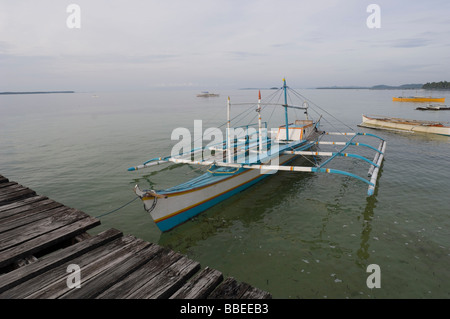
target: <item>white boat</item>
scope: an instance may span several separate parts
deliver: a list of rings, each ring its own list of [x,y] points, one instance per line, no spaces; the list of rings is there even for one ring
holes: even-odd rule
[[[242,191],[278,171],[340,174],[356,178],[368,184],[369,188],[367,192],[368,196],[373,195],[380,167],[383,160],[386,144],[384,140],[372,134],[352,132],[348,133],[334,132],[324,132],[319,129],[321,117],[316,121],[309,118],[307,103],[300,106],[288,105],[287,93],[291,91],[283,79],[283,87],[279,90],[280,94],[284,94],[285,104],[262,103],[260,92],[257,103],[251,103],[258,113],[258,123],[240,127],[244,133],[240,136],[231,137],[231,103],[229,97],[227,101],[227,124],[226,139],[217,144],[199,148],[180,154],[155,158],[127,170],[134,171],[144,168],[167,163],[182,163],[191,165],[208,166],[207,172],[187,182],[162,190],[141,190],[139,186],[135,185],[135,192],[143,201],[145,210],[147,210],[161,231],[167,231],[222,201]],[[325,167],[331,160],[341,156],[357,158],[370,163],[369,173],[370,179],[363,178],[352,173]],[[262,106],[283,107],[285,112],[285,123],[274,130],[266,130],[261,119]],[[298,166],[289,164],[298,156],[309,157],[313,156],[328,157],[326,161],[309,166]],[[375,157],[373,161],[357,154],[343,153],[349,146],[358,146],[367,147],[375,151]],[[289,124],[288,113],[290,108],[303,110],[307,118]],[[377,149],[371,145],[355,142],[356,138],[364,135],[382,140]],[[325,152],[310,150],[317,145],[331,145],[341,148],[336,152]],[[322,141],[323,136],[335,134],[347,137],[347,142]],[[250,130],[255,125],[256,129]],[[206,157],[205,153],[211,154]]]
[[[401,131],[413,133],[420,132],[418,133],[436,134],[450,136],[450,126],[446,123],[434,121],[413,120],[409,119],[398,118],[381,116],[374,116],[362,115],[362,123],[358,126],[377,129],[393,130],[396,131]]]

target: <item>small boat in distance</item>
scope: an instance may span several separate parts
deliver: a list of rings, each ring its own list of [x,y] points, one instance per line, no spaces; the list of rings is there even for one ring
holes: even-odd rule
[[[197,94],[197,97],[219,97],[219,94],[214,93],[210,93],[207,91],[203,91],[205,92],[201,92],[201,94]]]
[[[395,131],[401,131],[413,133],[417,132],[450,136],[450,127],[447,122],[445,126],[444,124],[440,122],[418,120],[414,120],[398,118],[377,116],[369,116],[363,115],[362,118],[363,122],[357,126],[376,129],[392,130]]]
[[[402,96],[398,97],[393,97],[393,101],[402,102],[440,102],[444,103],[445,102],[445,98],[434,98],[430,96],[427,97],[423,96],[413,96],[405,97]]]
[[[446,105],[440,104],[430,104],[426,106],[421,106],[416,108],[416,110],[424,110],[437,111],[446,110],[450,110],[450,107]]]

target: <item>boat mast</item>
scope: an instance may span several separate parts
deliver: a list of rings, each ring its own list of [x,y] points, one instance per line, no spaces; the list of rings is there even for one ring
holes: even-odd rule
[[[285,101],[285,106],[284,104],[285,109],[285,113],[286,131],[286,142],[289,141],[289,136],[288,129],[289,131],[288,124],[288,111],[287,94],[287,90],[286,81],[284,77],[283,80],[283,85]]]
[[[230,110],[231,106],[230,102],[230,98],[228,95],[227,104],[227,133],[226,131],[227,137],[227,151],[226,149],[227,155],[227,162],[230,163],[232,162],[231,146],[230,131]]]
[[[259,148],[259,152],[262,152],[263,147],[262,142],[262,130],[261,113],[261,93],[259,90],[258,105],[257,111],[258,113],[258,126]]]

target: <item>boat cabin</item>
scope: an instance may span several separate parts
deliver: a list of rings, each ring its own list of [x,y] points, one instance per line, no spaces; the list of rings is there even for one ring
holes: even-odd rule
[[[314,128],[314,124],[312,120],[296,120],[294,124],[288,124],[288,141],[299,141],[303,140],[313,132]],[[286,142],[286,125],[283,125],[278,128],[278,131],[276,137],[276,141],[281,142]]]

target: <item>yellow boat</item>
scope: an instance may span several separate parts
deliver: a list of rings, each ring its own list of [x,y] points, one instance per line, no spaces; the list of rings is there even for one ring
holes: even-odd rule
[[[393,97],[393,101],[406,102],[440,102],[444,103],[445,102],[445,98],[437,98],[421,96],[412,96],[408,97]]]

